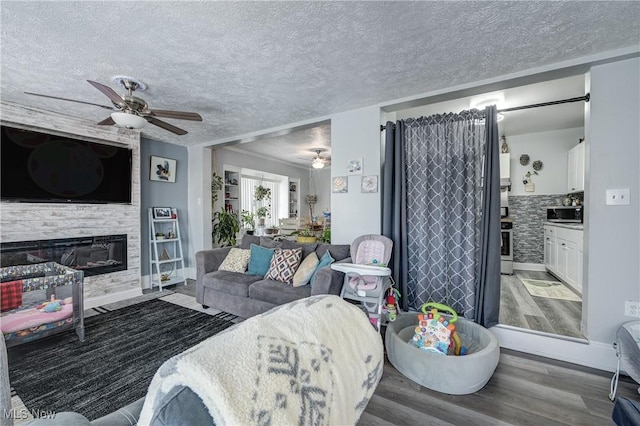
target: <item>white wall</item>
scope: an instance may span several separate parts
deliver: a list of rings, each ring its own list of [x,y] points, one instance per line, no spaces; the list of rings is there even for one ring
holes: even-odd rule
[[[318,196],[318,201],[314,209],[314,213],[321,217],[322,212],[326,210],[331,211],[331,168],[325,168],[323,169],[313,171],[313,177],[317,198]]]
[[[512,185],[510,195],[540,195],[563,194],[567,193],[568,179],[567,163],[568,151],[578,143],[579,139],[584,137],[584,127],[516,135],[505,135],[511,156],[510,167]],[[538,175],[533,175],[532,180],[535,185],[535,192],[526,192],[522,181],[527,171],[533,172],[532,163],[537,160],[543,161],[543,166]],[[528,154],[531,162],[526,166],[520,165],[520,159],[521,154]]]
[[[588,318],[586,318],[589,340],[610,343],[615,340],[615,332],[619,325],[634,318],[624,316],[624,300],[640,301],[640,162],[640,127],[637,120],[640,115],[640,59],[636,58],[592,67],[590,72],[591,100],[586,125],[587,160],[588,174],[585,191],[586,213],[585,231],[588,237],[585,247],[585,266]],[[626,206],[605,206],[605,191],[609,188],[629,188],[631,205]]]
[[[331,172],[332,178],[339,176],[347,176],[347,165],[349,160],[363,158],[364,175],[348,176],[348,193],[331,193],[332,219],[332,243],[349,244],[358,236],[371,233],[378,235],[381,231],[381,193],[362,193],[360,188],[362,176],[373,175],[380,177],[381,167],[380,142],[380,107],[369,107],[338,114],[332,116],[331,136],[332,144],[332,163]]]

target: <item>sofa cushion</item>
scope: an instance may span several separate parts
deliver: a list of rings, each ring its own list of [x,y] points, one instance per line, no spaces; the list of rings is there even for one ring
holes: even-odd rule
[[[266,279],[271,279],[290,284],[293,282],[294,275],[297,270],[301,260],[302,254],[302,248],[298,248],[294,249],[275,249],[270,265],[269,270],[265,276]]]
[[[167,393],[163,397],[155,407],[150,426],[171,426],[184,424],[199,425],[210,425],[214,424],[213,419],[199,396],[188,387],[180,386],[176,386]]]
[[[262,276],[253,275],[249,275],[241,273],[226,271],[214,271],[204,275],[202,279],[202,285],[207,288],[209,288],[237,296],[247,297],[248,293],[248,287],[254,282],[262,279]]]
[[[331,256],[331,255],[329,251],[327,250],[322,257],[319,262],[319,263],[310,278],[310,285],[312,288],[314,284],[317,271],[324,267],[328,266],[336,260]]]
[[[314,251],[307,256],[304,259],[298,268],[294,275],[292,285],[296,287],[308,284],[316,269],[320,261]]]
[[[326,244],[321,244],[316,248],[316,253],[321,260],[326,251],[329,251],[332,257],[337,261],[342,260],[350,256],[350,245]]]
[[[284,304],[293,301],[308,297],[311,295],[311,291],[310,286],[306,285],[304,286],[294,287],[289,284],[273,280],[262,280],[254,283],[249,286],[249,298],[262,301],[276,305]]]
[[[281,246],[281,242],[277,241],[272,238],[261,236],[260,239],[260,246],[268,248],[280,248]]]
[[[218,270],[223,271],[227,271],[243,273],[247,270],[250,254],[250,250],[247,249],[231,248],[230,252],[227,255],[218,269]]]
[[[251,253],[249,261],[248,270],[246,273],[250,275],[258,275],[263,278],[269,270],[270,265],[273,254],[275,249],[271,249],[262,247],[255,244],[252,244],[250,249]]]
[[[260,237],[258,236],[251,235],[245,234],[242,238],[240,246],[241,249],[250,249],[251,244],[261,245],[260,244]]]
[[[283,240],[281,247],[287,249],[302,248],[302,259],[306,259],[310,253],[315,251],[318,245],[317,243],[303,244],[288,240]]]

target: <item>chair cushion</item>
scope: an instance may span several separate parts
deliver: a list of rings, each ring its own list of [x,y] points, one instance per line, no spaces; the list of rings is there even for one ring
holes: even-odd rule
[[[275,249],[271,249],[262,247],[252,243],[250,250],[251,250],[251,254],[249,259],[248,270],[246,273],[250,275],[258,275],[263,278],[269,270],[270,265],[273,254]]]
[[[249,259],[251,253],[249,249],[230,248],[232,249],[229,252],[218,269],[218,270],[223,271],[227,271],[243,273],[247,270]]]
[[[253,275],[249,275],[241,273],[226,271],[214,271],[204,275],[202,279],[202,286],[237,296],[247,297],[248,293],[248,287],[254,282],[262,279],[262,276]]]
[[[294,287],[289,284],[273,280],[262,280],[249,285],[249,298],[262,301],[276,305],[284,304],[293,301],[308,297],[311,295],[310,286],[304,286]]]
[[[310,286],[313,287],[315,280],[315,278],[317,271],[324,267],[328,266],[336,260],[331,256],[331,255],[329,251],[327,250],[322,257],[319,262],[311,277],[310,278]]]
[[[306,256],[298,268],[294,275],[293,280],[293,286],[296,287],[308,284],[317,267],[319,263],[319,260],[315,252],[311,252],[308,256]]]
[[[298,248],[294,249],[275,249],[270,265],[269,270],[265,276],[265,279],[271,279],[290,284],[293,282],[294,275],[297,270],[301,260],[302,254],[302,248]]]

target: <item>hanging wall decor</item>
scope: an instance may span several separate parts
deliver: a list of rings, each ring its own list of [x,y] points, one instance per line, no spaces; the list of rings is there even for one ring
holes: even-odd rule
[[[357,159],[349,160],[347,168],[347,174],[350,175],[362,175],[363,173],[363,160],[364,159],[361,158]]]
[[[361,192],[364,193],[377,193],[378,191],[378,177],[377,175],[374,175],[370,176],[364,176],[362,177],[361,188]]]
[[[347,193],[348,191],[348,177],[346,176],[337,176],[339,177],[334,177],[332,181],[332,192],[335,193]]]
[[[150,173],[149,179],[152,181],[166,182],[175,183],[176,177],[176,160],[154,156],[151,156]]]
[[[523,154],[520,156],[520,160],[519,160],[521,165],[525,166],[529,164],[530,159],[529,155],[525,154]]]

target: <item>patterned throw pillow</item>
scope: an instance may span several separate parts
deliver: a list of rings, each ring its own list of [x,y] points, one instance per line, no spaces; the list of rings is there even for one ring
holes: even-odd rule
[[[295,249],[275,249],[273,257],[270,264],[269,270],[264,279],[271,279],[290,284],[293,282],[294,275],[300,263],[302,254],[302,248]]]
[[[248,264],[251,251],[248,249],[231,248],[230,252],[229,252],[218,269],[219,270],[235,272],[244,273],[247,269]]]
[[[319,263],[319,260],[315,252],[311,252],[302,262],[297,270],[294,275],[293,280],[293,286],[296,287],[308,284]]]

